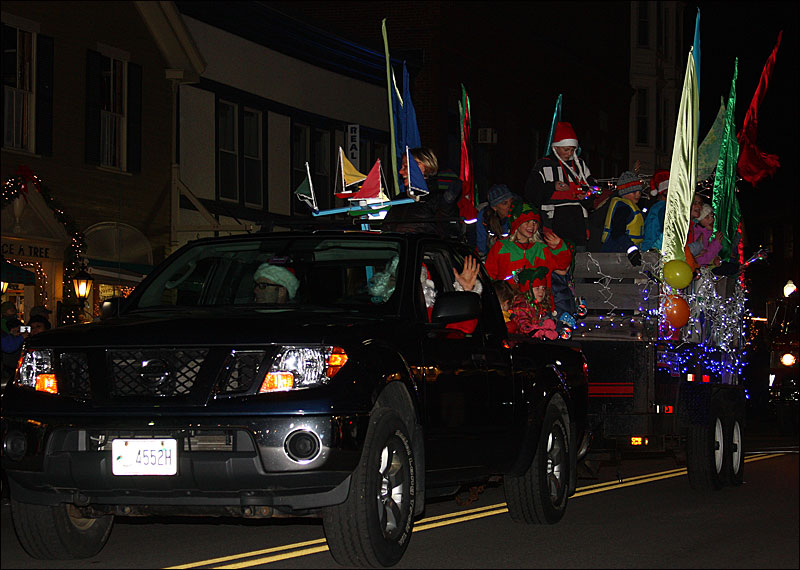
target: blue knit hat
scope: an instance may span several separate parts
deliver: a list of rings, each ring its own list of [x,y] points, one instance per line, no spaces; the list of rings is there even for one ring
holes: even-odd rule
[[[496,184],[491,186],[488,193],[488,201],[490,206],[495,206],[508,199],[514,197],[513,193],[510,190],[506,184]]]

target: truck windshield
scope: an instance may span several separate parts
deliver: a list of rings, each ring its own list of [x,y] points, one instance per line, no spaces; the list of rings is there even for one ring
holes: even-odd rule
[[[233,241],[199,243],[189,248],[162,268],[132,296],[130,310],[172,308],[240,306],[267,307],[285,309],[336,310],[342,309],[385,314],[395,313],[398,305],[395,284],[401,243],[395,239],[378,236],[369,236],[362,239],[318,236],[302,237],[283,236]],[[384,286],[376,288],[376,281]]]

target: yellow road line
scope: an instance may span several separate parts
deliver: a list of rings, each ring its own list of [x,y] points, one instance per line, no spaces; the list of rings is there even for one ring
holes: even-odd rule
[[[280,553],[270,556],[253,559],[222,566],[212,566],[221,569],[238,569],[316,554],[328,550],[325,538],[280,546],[180,565],[167,567],[167,570],[195,568],[272,553]],[[415,524],[413,532],[419,532],[508,512],[507,504],[504,502],[496,504],[463,511],[453,512],[425,518]],[[622,482],[612,481],[580,487],[572,497],[574,498],[680,476],[687,474],[686,467],[672,470],[626,478]],[[783,456],[783,453],[753,455],[745,458],[746,463]],[[313,545],[321,545],[307,548]]]

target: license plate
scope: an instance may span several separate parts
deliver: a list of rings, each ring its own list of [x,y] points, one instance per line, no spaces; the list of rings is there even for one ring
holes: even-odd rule
[[[112,474],[117,475],[151,475],[162,476],[175,475],[177,471],[177,440],[169,438],[160,438],[158,439],[116,439],[112,441]]]

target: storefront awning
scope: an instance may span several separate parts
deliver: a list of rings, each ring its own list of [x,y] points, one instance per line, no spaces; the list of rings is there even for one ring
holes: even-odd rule
[[[88,263],[93,275],[101,276],[110,278],[124,282],[133,282],[138,283],[153,269],[152,265],[141,264],[125,262],[120,262],[89,258]]]
[[[2,281],[8,283],[16,283],[26,285],[35,285],[36,281],[36,277],[35,273],[24,269],[3,259],[2,262]]]

